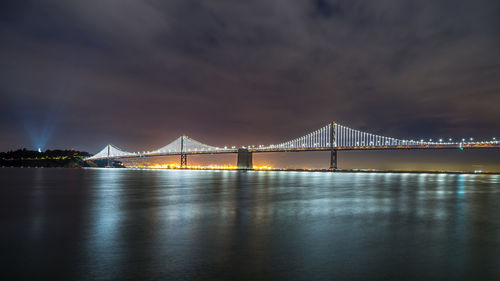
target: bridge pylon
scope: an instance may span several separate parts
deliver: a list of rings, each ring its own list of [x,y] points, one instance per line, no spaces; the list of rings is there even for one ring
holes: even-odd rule
[[[110,167],[110,145],[108,145],[107,148],[107,167]]]
[[[330,170],[332,171],[336,171],[338,170],[337,157],[337,149],[333,149],[332,151],[331,149],[330,166]]]
[[[181,138],[181,149],[180,160],[180,164],[181,168],[185,168],[187,165],[187,156],[184,152],[184,140],[185,136],[183,135]]]
[[[239,150],[238,148],[237,162],[237,166],[239,170],[252,170],[253,168],[252,152],[249,152],[248,149],[244,148],[240,148]]]
[[[185,154],[181,154],[181,160],[180,164],[182,168],[185,168],[187,165],[187,155]]]
[[[337,160],[338,156],[336,146],[336,123],[337,122],[333,121],[330,125],[330,153],[330,168],[328,168],[332,171],[337,171],[338,169],[338,164]]]

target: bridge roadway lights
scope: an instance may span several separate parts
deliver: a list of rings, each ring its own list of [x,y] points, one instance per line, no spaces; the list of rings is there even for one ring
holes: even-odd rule
[[[237,166],[239,170],[251,170],[253,169],[252,152],[249,152],[248,149],[240,148],[239,150],[238,148],[237,162]]]

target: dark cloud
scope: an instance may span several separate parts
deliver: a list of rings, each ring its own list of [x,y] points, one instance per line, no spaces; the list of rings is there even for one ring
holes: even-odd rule
[[[370,131],[403,137],[476,135],[488,137],[498,133],[500,116],[498,105],[500,101],[500,26],[498,1],[400,1],[262,0],[238,2],[234,1],[169,1],[107,0],[67,1],[49,0],[45,1],[3,1],[0,8],[0,92],[4,101],[0,124],[2,131],[10,132],[0,142],[3,149],[35,145],[29,136],[40,138],[51,127],[47,147],[76,147],[93,151],[109,141],[134,150],[152,149],[184,133],[211,143],[223,145],[273,142],[302,134],[333,120]]]
[[[322,0],[315,0],[315,5],[314,14],[312,15],[326,18],[330,18],[336,16],[342,16],[343,14],[343,8],[340,3],[336,1]]]

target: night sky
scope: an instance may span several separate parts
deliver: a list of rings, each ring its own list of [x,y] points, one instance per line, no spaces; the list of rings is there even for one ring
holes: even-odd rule
[[[396,0],[363,1],[303,0],[207,1],[176,0],[76,0],[12,1],[0,2],[0,94],[2,98],[0,116],[0,151],[21,148],[71,148],[96,152],[109,142],[129,151],[150,150],[161,147],[182,134],[212,145],[242,145],[275,143],[303,135],[332,121],[369,132],[400,138],[471,137],[489,139],[500,136],[500,2],[496,0],[461,1],[457,0],[414,1]],[[499,152],[479,152],[469,166],[480,159],[498,167]],[[411,156],[425,163],[442,157],[443,153],[426,153]],[[320,167],[328,164],[328,157],[323,154],[293,161],[306,162],[321,157]],[[398,158],[392,154],[372,160]]]

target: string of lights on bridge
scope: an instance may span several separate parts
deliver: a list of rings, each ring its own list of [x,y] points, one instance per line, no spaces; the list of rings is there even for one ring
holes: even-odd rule
[[[410,147],[416,146],[422,148],[429,146],[459,146],[460,148],[464,145],[479,145],[498,144],[500,143],[496,138],[486,141],[477,141],[473,138],[463,138],[459,141],[455,141],[451,138],[447,139],[440,138],[435,141],[432,139],[427,140],[421,139],[417,140],[399,139],[369,133],[354,129],[335,123],[331,123],[306,135],[282,143],[266,145],[250,145],[241,147],[255,152],[262,151],[312,150],[330,149],[333,148],[338,149],[353,148],[378,149],[385,148],[389,149]],[[181,136],[172,142],[158,149],[152,151],[134,152],[127,152],[111,144],[107,146],[98,153],[86,159],[93,160],[114,157],[138,157],[153,156],[186,153],[212,153],[235,152],[239,149],[235,146],[228,146],[220,147],[208,145],[195,140],[186,136]]]

